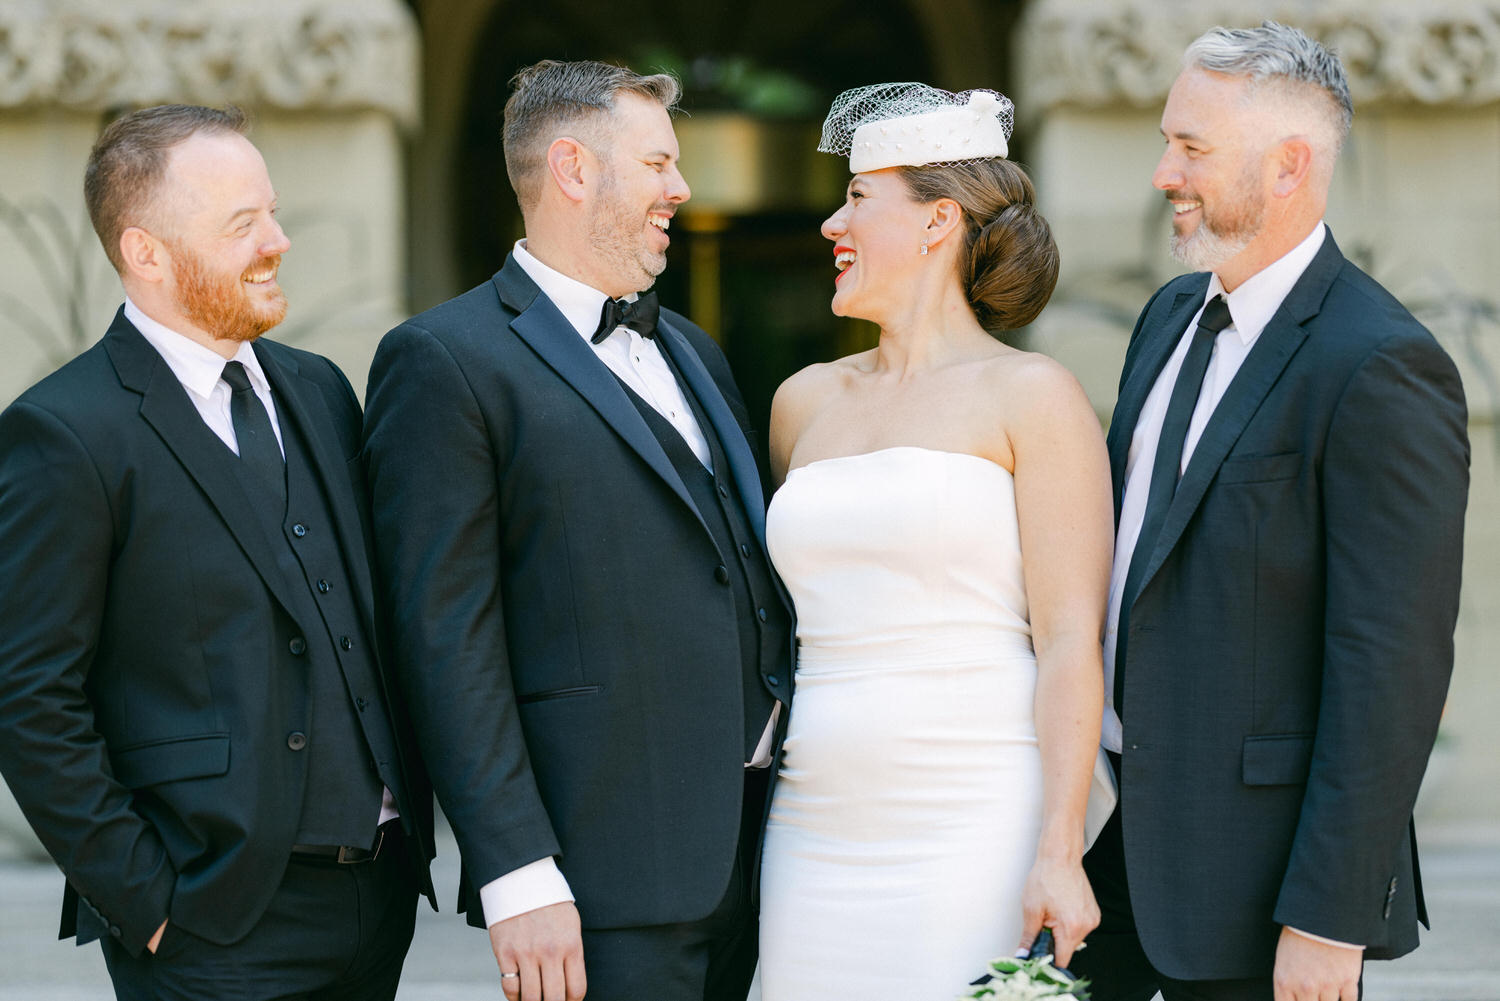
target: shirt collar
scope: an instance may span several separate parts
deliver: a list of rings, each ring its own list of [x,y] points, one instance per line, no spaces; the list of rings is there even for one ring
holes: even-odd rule
[[[516,241],[512,253],[517,263],[559,310],[582,338],[591,339],[600,322],[604,302],[608,297],[605,293],[552,268],[528,252],[524,239]],[[634,301],[638,296],[637,292],[624,297],[627,301]]]
[[[1321,220],[1308,236],[1286,254],[1248,279],[1235,290],[1225,296],[1235,330],[1243,343],[1248,344],[1259,336],[1311,262],[1324,241],[1326,230]],[[1210,278],[1205,301],[1223,293],[1223,285],[1215,272]]]
[[[269,392],[269,383],[250,342],[241,342],[233,359],[228,359],[202,344],[169,328],[148,316],[127,295],[124,306],[125,316],[158,352],[185,389],[202,399],[208,399],[221,378],[224,367],[229,360],[239,361],[246,370],[253,388],[261,395]]]

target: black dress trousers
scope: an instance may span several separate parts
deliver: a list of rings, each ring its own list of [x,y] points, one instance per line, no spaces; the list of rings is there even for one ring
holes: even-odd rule
[[[373,861],[351,864],[293,857],[265,914],[244,939],[227,946],[216,945],[168,923],[156,953],[144,952],[134,957],[110,937],[100,939],[118,1001],[393,1001],[413,932],[418,889],[399,820],[387,824],[380,852]]]

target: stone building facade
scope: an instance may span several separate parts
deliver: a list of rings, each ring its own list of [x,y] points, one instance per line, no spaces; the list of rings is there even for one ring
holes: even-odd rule
[[[1341,160],[1328,220],[1341,246],[1411,307],[1458,358],[1469,394],[1474,458],[1458,673],[1433,781],[1500,782],[1500,760],[1481,741],[1500,705],[1488,668],[1500,631],[1500,445],[1493,422],[1500,398],[1500,0],[869,0],[856,10],[832,0],[765,0],[755,5],[703,5],[700,23],[675,23],[668,5],[636,0],[264,0],[0,0],[0,404],[95,340],[121,300],[118,283],[89,228],[80,193],[82,165],[99,128],[122,109],[161,102],[237,103],[252,112],[293,246],[281,271],[292,313],[275,336],[335,357],[359,389],[379,335],[404,316],[453,294],[496,269],[517,225],[498,157],[499,112],[509,72],[539,56],[617,58],[649,70],[662,52],[676,52],[691,96],[705,66],[780,84],[800,78],[823,106],[784,101],[769,118],[746,95],[681,120],[686,172],[701,196],[683,211],[663,294],[674,293],[723,339],[754,407],[795,367],[867,343],[871,332],[837,322],[825,311],[832,270],[816,224],[837,202],[843,174],[799,153],[834,88],[918,77],[946,87],[1000,86],[1017,100],[1016,150],[1032,172],[1065,262],[1056,299],[1024,340],[1074,369],[1107,420],[1127,333],[1144,299],[1176,268],[1166,255],[1167,206],[1148,181],[1160,151],[1159,112],[1185,44],[1208,26],[1279,18],[1334,44],[1350,71],[1356,110],[1354,132]]]

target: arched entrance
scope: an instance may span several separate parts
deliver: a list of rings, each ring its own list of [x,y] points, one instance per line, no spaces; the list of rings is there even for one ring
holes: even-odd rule
[[[829,246],[817,228],[842,197],[845,169],[838,159],[814,153],[819,125],[833,95],[849,87],[890,80],[925,80],[951,87],[1008,86],[1007,40],[1021,0],[871,0],[856,6],[825,0],[766,0],[753,4],[708,5],[684,0],[619,0],[609,6],[582,0],[549,0],[545,17],[523,0],[413,1],[424,31],[427,139],[412,154],[413,307],[420,309],[484,280],[497,269],[520,230],[520,218],[505,176],[499,134],[509,79],[517,69],[543,58],[619,61],[642,71],[670,68],[684,80],[685,94],[677,128],[684,152],[683,170],[695,192],[674,225],[668,269],[656,285],[664,302],[687,313],[722,341],[758,428],[765,429],[774,389],[791,371],[874,343],[869,325],[839,320],[828,311],[834,273]]]

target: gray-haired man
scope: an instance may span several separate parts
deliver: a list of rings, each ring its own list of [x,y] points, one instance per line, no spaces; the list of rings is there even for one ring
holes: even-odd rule
[[[1120,754],[1120,809],[1085,861],[1104,916],[1074,966],[1094,979],[1099,1001],[1140,998],[1305,1001],[1358,998],[1363,958],[1391,958],[1415,949],[1423,908],[1410,818],[1451,674],[1468,470],[1465,402],[1457,373],[1446,354],[1394,298],[1342,256],[1322,221],[1336,158],[1353,113],[1338,58],[1298,31],[1269,22],[1256,30],[1211,30],[1190,46],[1161,118],[1166,148],[1152,180],[1173,206],[1174,256],[1197,272],[1169,282],[1146,306],[1130,342],[1109,439],[1119,517],[1105,644],[1115,711],[1105,711],[1105,746]]]

